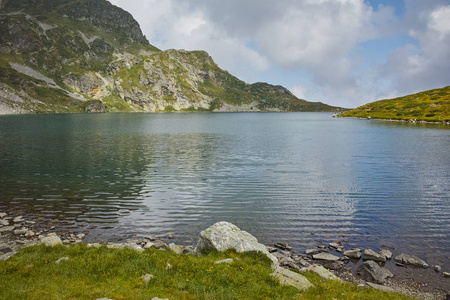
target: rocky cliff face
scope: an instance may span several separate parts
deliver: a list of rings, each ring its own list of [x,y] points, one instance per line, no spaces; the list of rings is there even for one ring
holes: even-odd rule
[[[336,111],[340,109],[320,103],[313,103],[298,99],[283,87],[260,83],[249,85],[219,68],[206,52],[177,50],[161,51],[148,43],[139,26],[130,14],[104,0],[0,0],[0,113],[108,111],[257,111]]]

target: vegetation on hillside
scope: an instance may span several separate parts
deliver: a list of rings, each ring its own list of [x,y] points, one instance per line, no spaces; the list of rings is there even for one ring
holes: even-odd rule
[[[271,275],[270,260],[264,255],[256,252],[238,253],[231,251],[223,253],[213,252],[203,256],[193,255],[179,255],[169,251],[148,249],[141,253],[130,249],[89,248],[85,245],[61,246],[54,247],[36,246],[23,249],[9,260],[0,262],[0,298],[5,299],[98,299],[102,298],[117,299],[150,299],[154,297],[174,299],[377,299],[412,299],[404,295],[379,291],[330,280],[325,280],[311,272],[303,273],[316,287],[303,292],[289,286],[281,286]],[[233,263],[215,264],[215,262],[225,258],[233,258]],[[155,276],[145,283],[146,274]]]
[[[396,120],[416,121],[437,122],[450,123],[450,86],[442,88],[430,90],[407,96],[373,102],[344,113],[338,115],[338,117],[347,117]]]

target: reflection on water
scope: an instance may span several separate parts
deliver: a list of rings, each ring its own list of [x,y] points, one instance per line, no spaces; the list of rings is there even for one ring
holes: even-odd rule
[[[134,114],[3,116],[0,121],[0,209],[21,209],[49,218],[64,220],[69,226],[90,230],[90,239],[126,239],[136,234],[140,236],[176,233],[180,243],[193,244],[199,232],[217,221],[227,220],[250,232],[263,242],[287,241],[299,250],[320,243],[344,238],[349,240],[347,246],[371,247],[378,249],[384,244],[396,245],[397,249],[428,257],[430,263],[448,264],[450,259],[450,131],[446,127],[354,120],[334,119],[328,114],[299,113],[241,114],[205,114]]]

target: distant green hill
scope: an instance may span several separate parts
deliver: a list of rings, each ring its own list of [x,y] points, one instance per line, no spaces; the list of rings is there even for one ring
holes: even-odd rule
[[[21,113],[46,113],[120,111],[344,111],[340,108],[320,103],[309,102],[298,98],[285,88],[264,83],[247,84],[219,67],[205,51],[166,50],[162,51],[151,45],[143,34],[139,25],[129,13],[105,0],[0,0],[0,114]]]
[[[364,105],[352,110],[337,115],[337,117],[348,117],[361,118],[382,119],[416,121],[437,122],[446,123],[450,123],[450,86],[442,88],[426,91],[415,94],[397,98],[378,101]]]

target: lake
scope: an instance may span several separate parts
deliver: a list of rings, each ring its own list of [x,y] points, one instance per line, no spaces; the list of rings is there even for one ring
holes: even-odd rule
[[[370,247],[379,252],[384,244],[395,246],[394,255],[403,252],[417,255],[430,263],[450,267],[450,126],[331,118],[329,113],[165,113],[158,114],[111,114],[23,115],[0,117],[0,211],[19,211],[59,222],[68,230],[88,230],[87,241],[117,241],[146,236],[175,234],[177,243],[194,245],[200,231],[219,221],[226,220],[251,233],[262,243],[287,242],[297,251],[346,238],[346,249],[354,247]]]

